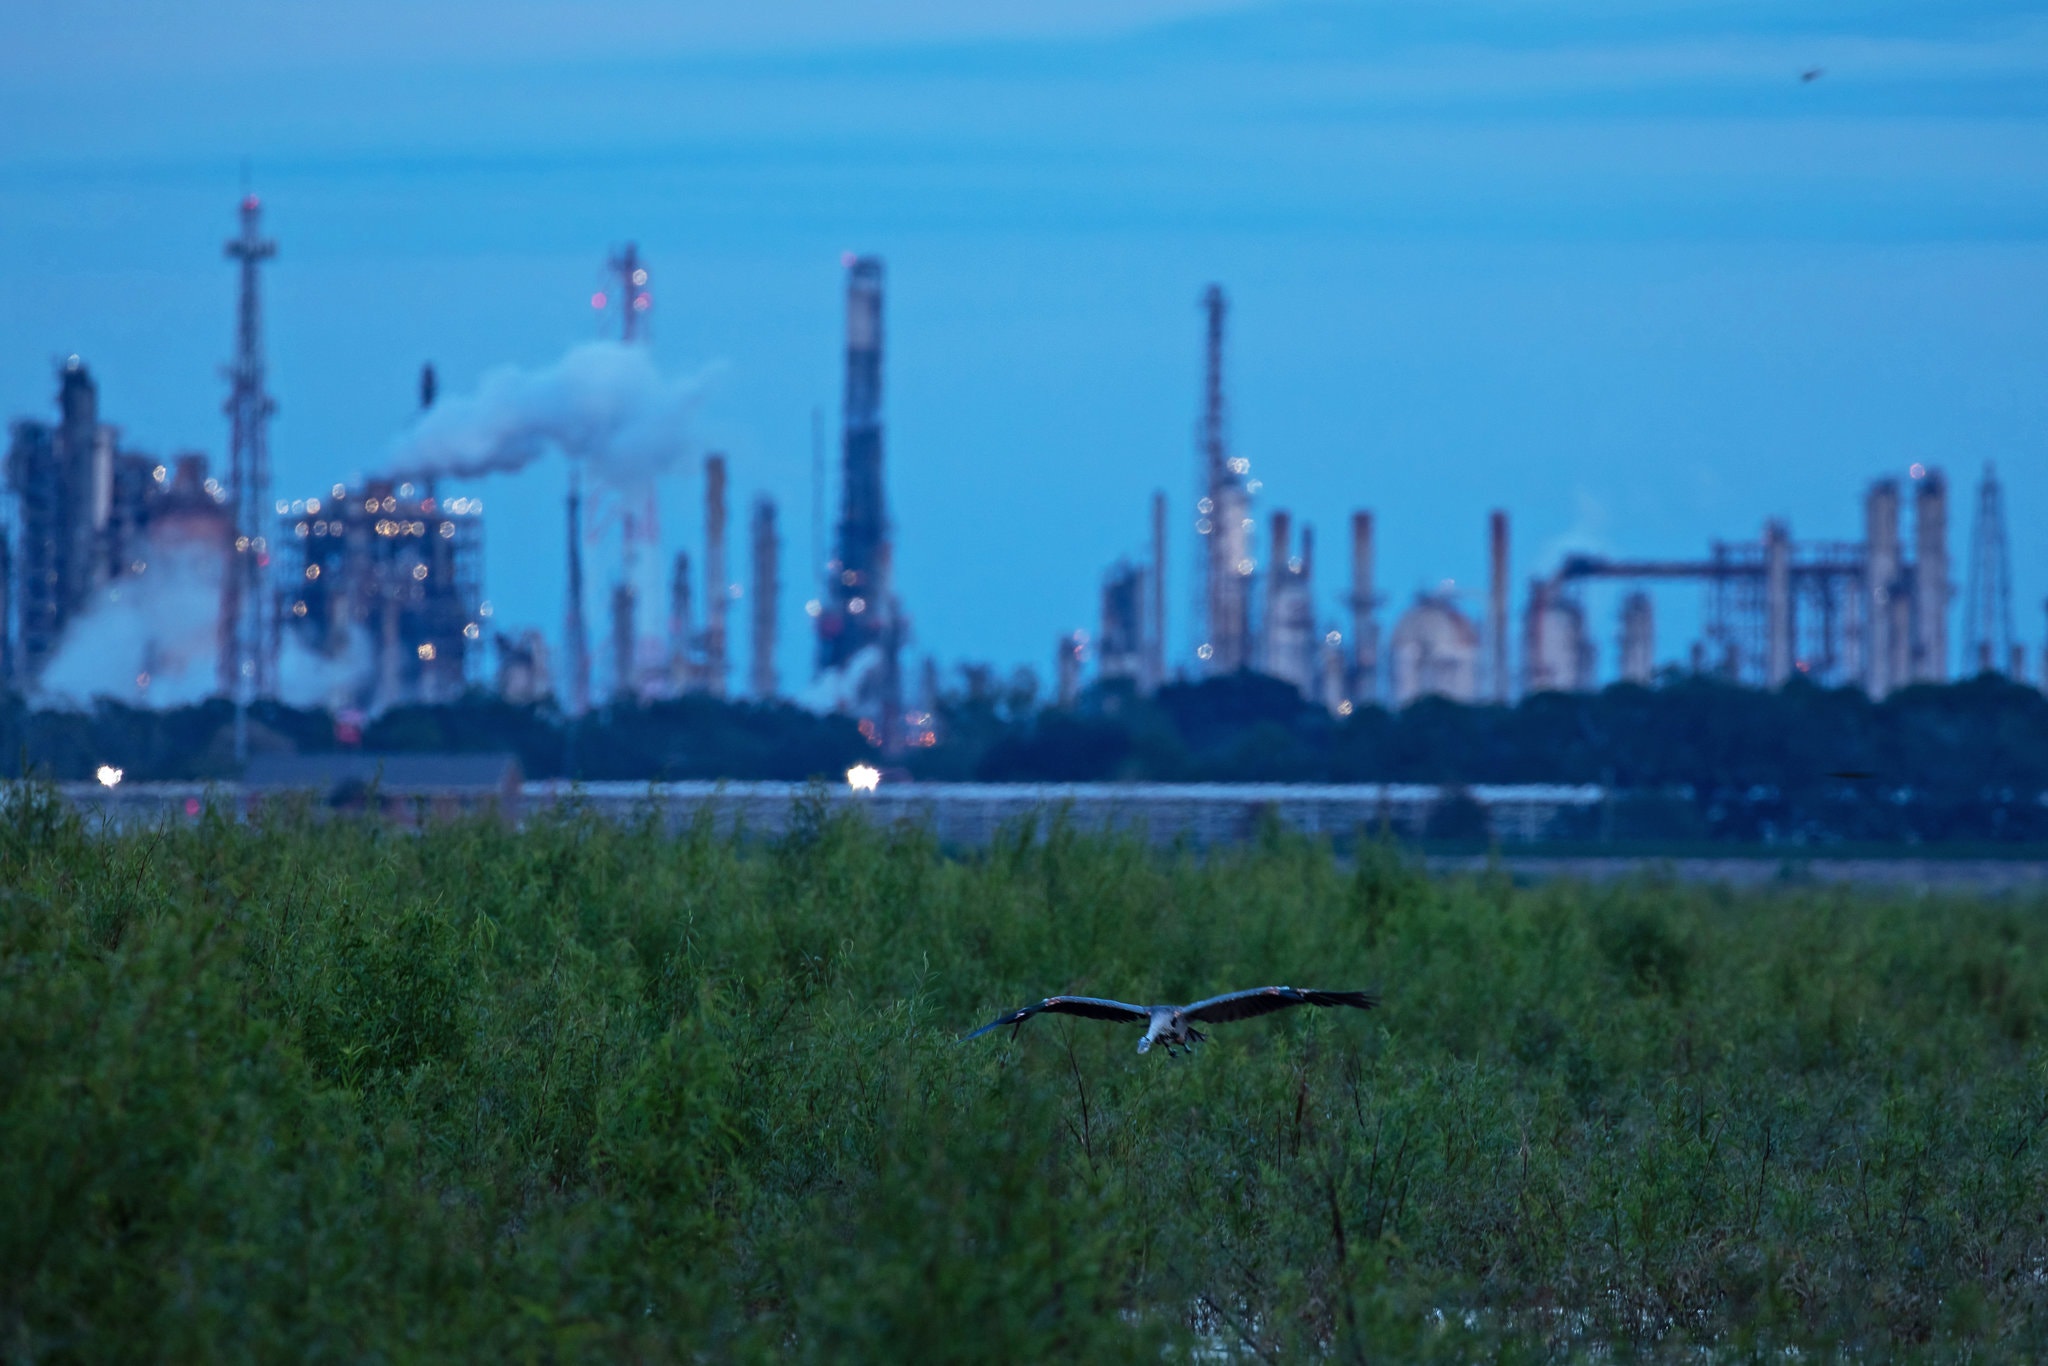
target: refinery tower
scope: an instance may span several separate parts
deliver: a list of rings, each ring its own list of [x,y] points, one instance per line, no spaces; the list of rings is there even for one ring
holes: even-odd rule
[[[839,674],[849,705],[863,716],[863,730],[886,749],[895,748],[901,719],[899,657],[903,625],[892,579],[890,529],[885,496],[882,408],[883,350],[883,263],[878,257],[866,256],[848,259],[846,356],[841,477],[841,506],[834,553],[827,563],[824,593],[817,607],[818,659],[820,675]]]

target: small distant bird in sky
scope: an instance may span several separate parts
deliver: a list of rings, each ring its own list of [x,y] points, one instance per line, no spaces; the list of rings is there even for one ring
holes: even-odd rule
[[[1188,1005],[1136,1005],[1106,999],[1074,996],[1055,996],[1000,1017],[965,1037],[970,1040],[1007,1025],[1018,1026],[1039,1013],[1058,1013],[1117,1022],[1146,1024],[1147,1030],[1136,1050],[1143,1055],[1157,1043],[1165,1046],[1170,1056],[1207,1039],[1194,1025],[1237,1021],[1300,1005],[1325,1007],[1346,1006],[1368,1011],[1378,1005],[1378,994],[1368,991],[1301,990],[1288,986],[1267,986],[1220,995]]]
[[[1800,78],[1803,83],[1810,83],[1819,79],[1824,73],[1824,68],[1814,67],[1802,71]]]

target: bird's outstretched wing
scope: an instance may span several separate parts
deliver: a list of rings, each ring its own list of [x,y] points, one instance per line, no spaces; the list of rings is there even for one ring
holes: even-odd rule
[[[1360,1009],[1372,1009],[1378,1005],[1378,994],[1368,991],[1342,991],[1302,990],[1287,986],[1268,986],[1219,995],[1185,1007],[1182,1012],[1184,1018],[1198,1023],[1227,1022],[1254,1017],[1298,1005],[1328,1006],[1347,1006]]]
[[[1152,1013],[1145,1007],[1105,999],[1074,996],[1055,996],[1000,1017],[965,1037],[969,1040],[1007,1025],[1020,1024],[1038,1013],[1060,1013],[1118,1022],[1148,1023]]]

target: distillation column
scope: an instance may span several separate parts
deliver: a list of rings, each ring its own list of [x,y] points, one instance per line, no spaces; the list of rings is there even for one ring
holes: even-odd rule
[[[776,526],[776,504],[769,498],[761,495],[754,504],[751,523],[752,583],[749,691],[758,700],[772,699],[777,693],[775,662],[777,600],[779,595],[778,568],[779,545]]]
[[[1766,523],[1763,539],[1765,564],[1766,630],[1766,685],[1773,688],[1783,687],[1794,671],[1795,635],[1791,575],[1791,540],[1789,530],[1784,521],[1773,519]]]
[[[1941,471],[1929,468],[1918,482],[1915,493],[1915,528],[1916,560],[1913,579],[1913,627],[1912,676],[1915,681],[1946,682],[1949,676],[1947,611],[1952,594],[1947,543],[1946,481]]]
[[[1506,511],[1495,510],[1490,515],[1489,557],[1489,587],[1487,627],[1491,696],[1496,703],[1504,705],[1510,701],[1508,576],[1509,572],[1509,526]]]
[[[727,629],[730,592],[726,561],[726,463],[724,455],[713,453],[705,459],[705,493],[706,625],[703,687],[713,697],[725,697],[727,689]]]

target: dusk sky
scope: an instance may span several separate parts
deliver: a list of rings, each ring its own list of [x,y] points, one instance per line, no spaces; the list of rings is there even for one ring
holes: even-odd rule
[[[359,0],[178,6],[104,2],[6,5],[0,25],[0,417],[48,414],[56,357],[81,355],[130,446],[223,456],[234,275],[224,258],[245,159],[281,251],[266,280],[276,495],[299,497],[378,466],[411,415],[423,360],[458,394],[498,364],[545,365],[597,331],[589,300],[609,249],[633,239],[653,268],[655,358],[703,387],[691,453],[728,452],[736,509],[766,490],[783,508],[785,687],[806,681],[811,411],[837,432],[845,251],[886,258],[888,478],[914,653],[1047,668],[1057,633],[1094,626],[1102,570],[1143,548],[1151,490],[1175,500],[1171,655],[1187,654],[1202,287],[1229,291],[1231,433],[1263,485],[1258,511],[1285,507],[1319,532],[1318,607],[1337,623],[1348,512],[1377,512],[1388,615],[1441,579],[1479,587],[1488,509],[1513,515],[1516,596],[1567,547],[1678,558],[1785,516],[1799,537],[1856,539],[1866,483],[1920,461],[1948,470],[1959,590],[1981,466],[1995,460],[2007,486],[2018,634],[2038,660],[2048,579],[2048,186],[2048,22],[2035,5],[1374,1],[1326,5],[1037,0],[1032,5],[762,0],[746,5]],[[468,486],[487,501],[486,589],[502,626],[562,626],[561,460]],[[669,540],[695,552],[702,536],[695,461],[663,494]],[[1660,589],[1658,655],[1680,660],[1698,616],[1693,589]],[[1603,678],[1615,669],[1613,596],[1592,598]]]

